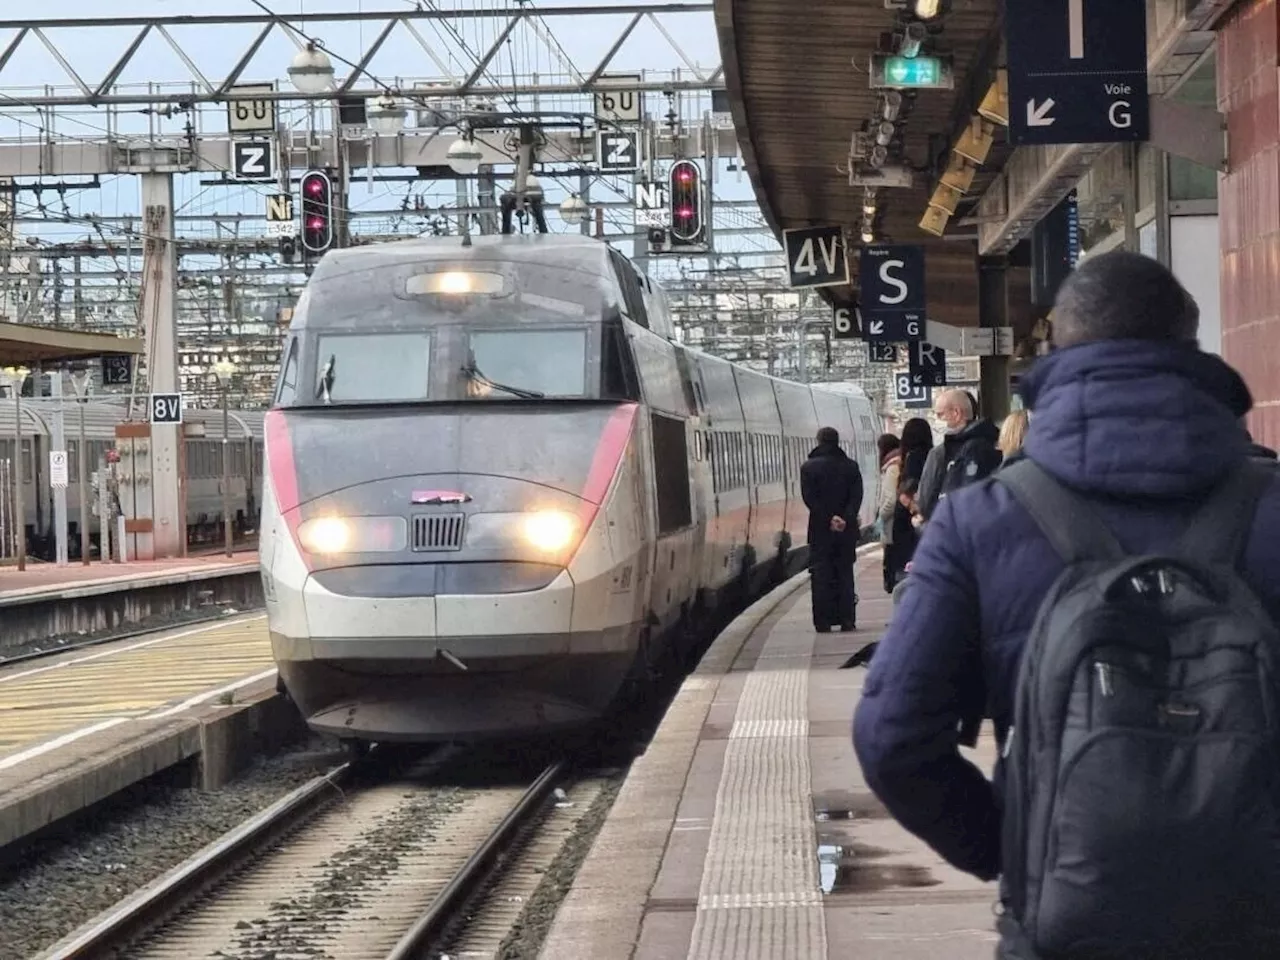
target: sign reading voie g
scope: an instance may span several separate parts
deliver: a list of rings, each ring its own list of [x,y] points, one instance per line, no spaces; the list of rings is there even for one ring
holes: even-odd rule
[[[1146,19],[1146,0],[1018,0],[1007,7],[1010,137],[1015,144],[1063,144],[1144,141],[1149,137],[1149,115]]]
[[[783,230],[783,237],[789,272],[789,285],[793,288],[812,288],[850,283],[843,228],[838,225],[831,225]]]
[[[923,247],[906,245],[871,245],[861,250],[859,280],[865,337],[883,342],[910,341],[922,337],[925,320],[925,261]]]

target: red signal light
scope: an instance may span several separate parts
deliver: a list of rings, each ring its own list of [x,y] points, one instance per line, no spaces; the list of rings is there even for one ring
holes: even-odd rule
[[[311,253],[325,253],[335,242],[335,229],[333,219],[333,184],[328,174],[321,170],[312,170],[304,174],[301,181],[302,203],[302,246]]]
[[[703,212],[703,202],[700,167],[692,160],[679,160],[672,166],[670,176],[671,208],[672,213],[671,238],[673,243],[689,245],[701,242],[704,233]]]

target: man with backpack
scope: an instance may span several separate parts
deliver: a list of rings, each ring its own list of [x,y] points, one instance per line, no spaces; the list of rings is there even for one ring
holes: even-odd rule
[[[921,515],[928,521],[941,500],[960,488],[989,476],[1001,463],[1001,455],[997,447],[998,430],[988,418],[976,418],[976,407],[972,396],[963,390],[949,389],[940,394],[935,403],[934,414],[947,426],[943,442],[934,447],[927,458],[920,482],[918,504]]]
[[[941,501],[915,555],[908,593],[873,659],[854,721],[854,743],[867,783],[898,821],[956,866],[986,880],[1000,876],[999,956],[1011,960],[1099,958],[1229,960],[1280,956],[1280,512],[1278,471],[1254,460],[1241,418],[1253,405],[1248,389],[1231,367],[1197,348],[1198,308],[1168,269],[1135,253],[1115,252],[1089,258],[1062,284],[1055,308],[1057,351],[1038,362],[1021,384],[1034,418],[1019,461]],[[991,781],[958,751],[959,728],[984,715],[992,717],[1001,754]]]

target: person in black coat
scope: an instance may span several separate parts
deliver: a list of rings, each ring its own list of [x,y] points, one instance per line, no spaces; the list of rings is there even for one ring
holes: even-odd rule
[[[825,632],[835,625],[848,632],[856,628],[856,597],[853,574],[856,547],[859,534],[859,513],[863,496],[863,482],[859,467],[839,446],[839,433],[832,427],[823,427],[817,433],[817,445],[800,471],[802,497],[809,512],[808,532],[814,627],[819,632]]]

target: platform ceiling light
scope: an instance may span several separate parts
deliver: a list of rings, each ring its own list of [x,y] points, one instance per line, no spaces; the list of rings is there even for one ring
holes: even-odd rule
[[[894,124],[888,121],[883,121],[877,126],[876,131],[875,141],[878,145],[886,147],[891,143],[895,132]]]
[[[298,91],[304,94],[319,94],[330,88],[334,79],[334,69],[331,61],[325,52],[312,42],[297,54],[288,69],[289,77]]]
[[[562,220],[568,224],[573,225],[579,224],[586,218],[588,210],[587,204],[576,194],[572,194],[560,203],[559,212]]]
[[[884,146],[878,145],[869,152],[868,161],[872,167],[878,168],[884,165],[888,159],[888,149]]]
[[[930,20],[938,16],[942,8],[942,0],[915,0],[914,7],[915,15],[922,20]]]
[[[396,136],[404,129],[407,116],[407,110],[404,104],[396,97],[388,93],[375,99],[367,108],[367,117],[370,128],[378,135],[391,137]]]
[[[909,59],[913,59],[919,55],[923,44],[927,37],[927,29],[923,23],[914,22],[907,25],[903,33],[898,52],[900,56]]]
[[[861,235],[861,241],[865,244],[870,244],[874,242],[874,234],[872,230],[868,228],[863,228]]]
[[[446,158],[449,166],[455,173],[461,176],[467,176],[475,174],[480,167],[482,156],[480,149],[474,142],[464,137],[460,137],[451,144],[447,152]]]

